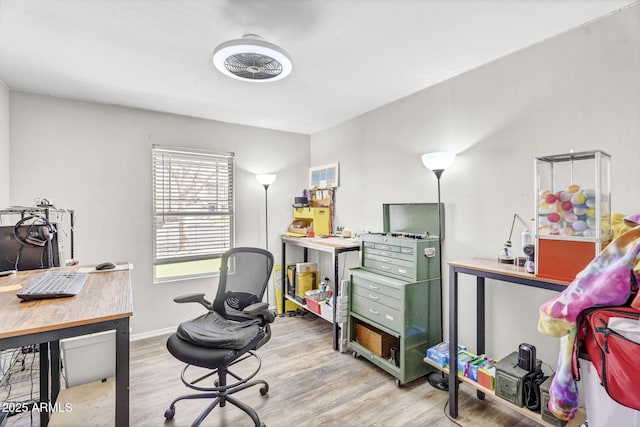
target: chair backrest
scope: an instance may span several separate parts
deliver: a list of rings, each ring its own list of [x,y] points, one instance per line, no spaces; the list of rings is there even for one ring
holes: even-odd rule
[[[274,256],[268,251],[260,248],[246,247],[237,247],[229,250],[223,254],[221,260],[218,290],[213,305],[213,309],[224,316],[228,311],[240,310],[251,303],[261,302],[268,285],[274,263]]]

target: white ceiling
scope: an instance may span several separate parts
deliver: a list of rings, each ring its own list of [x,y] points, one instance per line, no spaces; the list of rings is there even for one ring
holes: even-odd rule
[[[523,48],[629,5],[637,0],[440,0],[18,0],[0,0],[0,78],[10,89],[86,101],[119,105],[307,134],[315,133]],[[221,42],[240,37],[252,32],[288,51],[295,68],[288,78],[272,83],[249,83],[232,79],[215,70],[211,61],[214,48]]]

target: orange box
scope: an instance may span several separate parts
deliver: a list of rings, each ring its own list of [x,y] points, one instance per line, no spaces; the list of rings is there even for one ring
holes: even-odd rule
[[[585,268],[596,256],[600,251],[600,244],[593,242],[547,239],[539,238],[536,256],[537,272],[537,276],[558,280],[562,280],[570,282],[574,280],[577,274]]]

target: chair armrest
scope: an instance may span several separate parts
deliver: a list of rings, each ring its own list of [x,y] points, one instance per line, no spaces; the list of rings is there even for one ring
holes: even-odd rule
[[[205,293],[194,293],[192,294],[187,294],[179,296],[174,298],[174,302],[179,303],[186,303],[195,302],[199,303],[204,306],[208,310],[212,310],[212,303],[204,298]]]
[[[264,311],[268,309],[268,304],[264,302],[257,302],[259,303],[255,303],[248,306],[243,309],[243,313],[251,315],[258,315],[262,313]]]
[[[255,303],[248,306],[243,309],[243,313],[255,317],[262,317],[266,323],[271,323],[275,321],[275,315],[272,311],[268,310],[268,304],[264,302],[258,302],[260,303]]]

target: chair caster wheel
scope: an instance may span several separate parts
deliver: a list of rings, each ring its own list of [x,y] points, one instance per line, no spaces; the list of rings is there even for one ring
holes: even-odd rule
[[[402,385],[401,381],[400,380],[396,378],[395,381],[396,387],[400,388]]]
[[[352,357],[355,359],[357,359],[359,356],[357,352],[353,351],[352,353]]]
[[[268,394],[269,388],[268,386],[264,386],[260,388],[259,391],[262,396],[264,396]]]
[[[175,407],[171,407],[164,412],[164,416],[166,420],[170,420],[174,418],[175,414]]]

